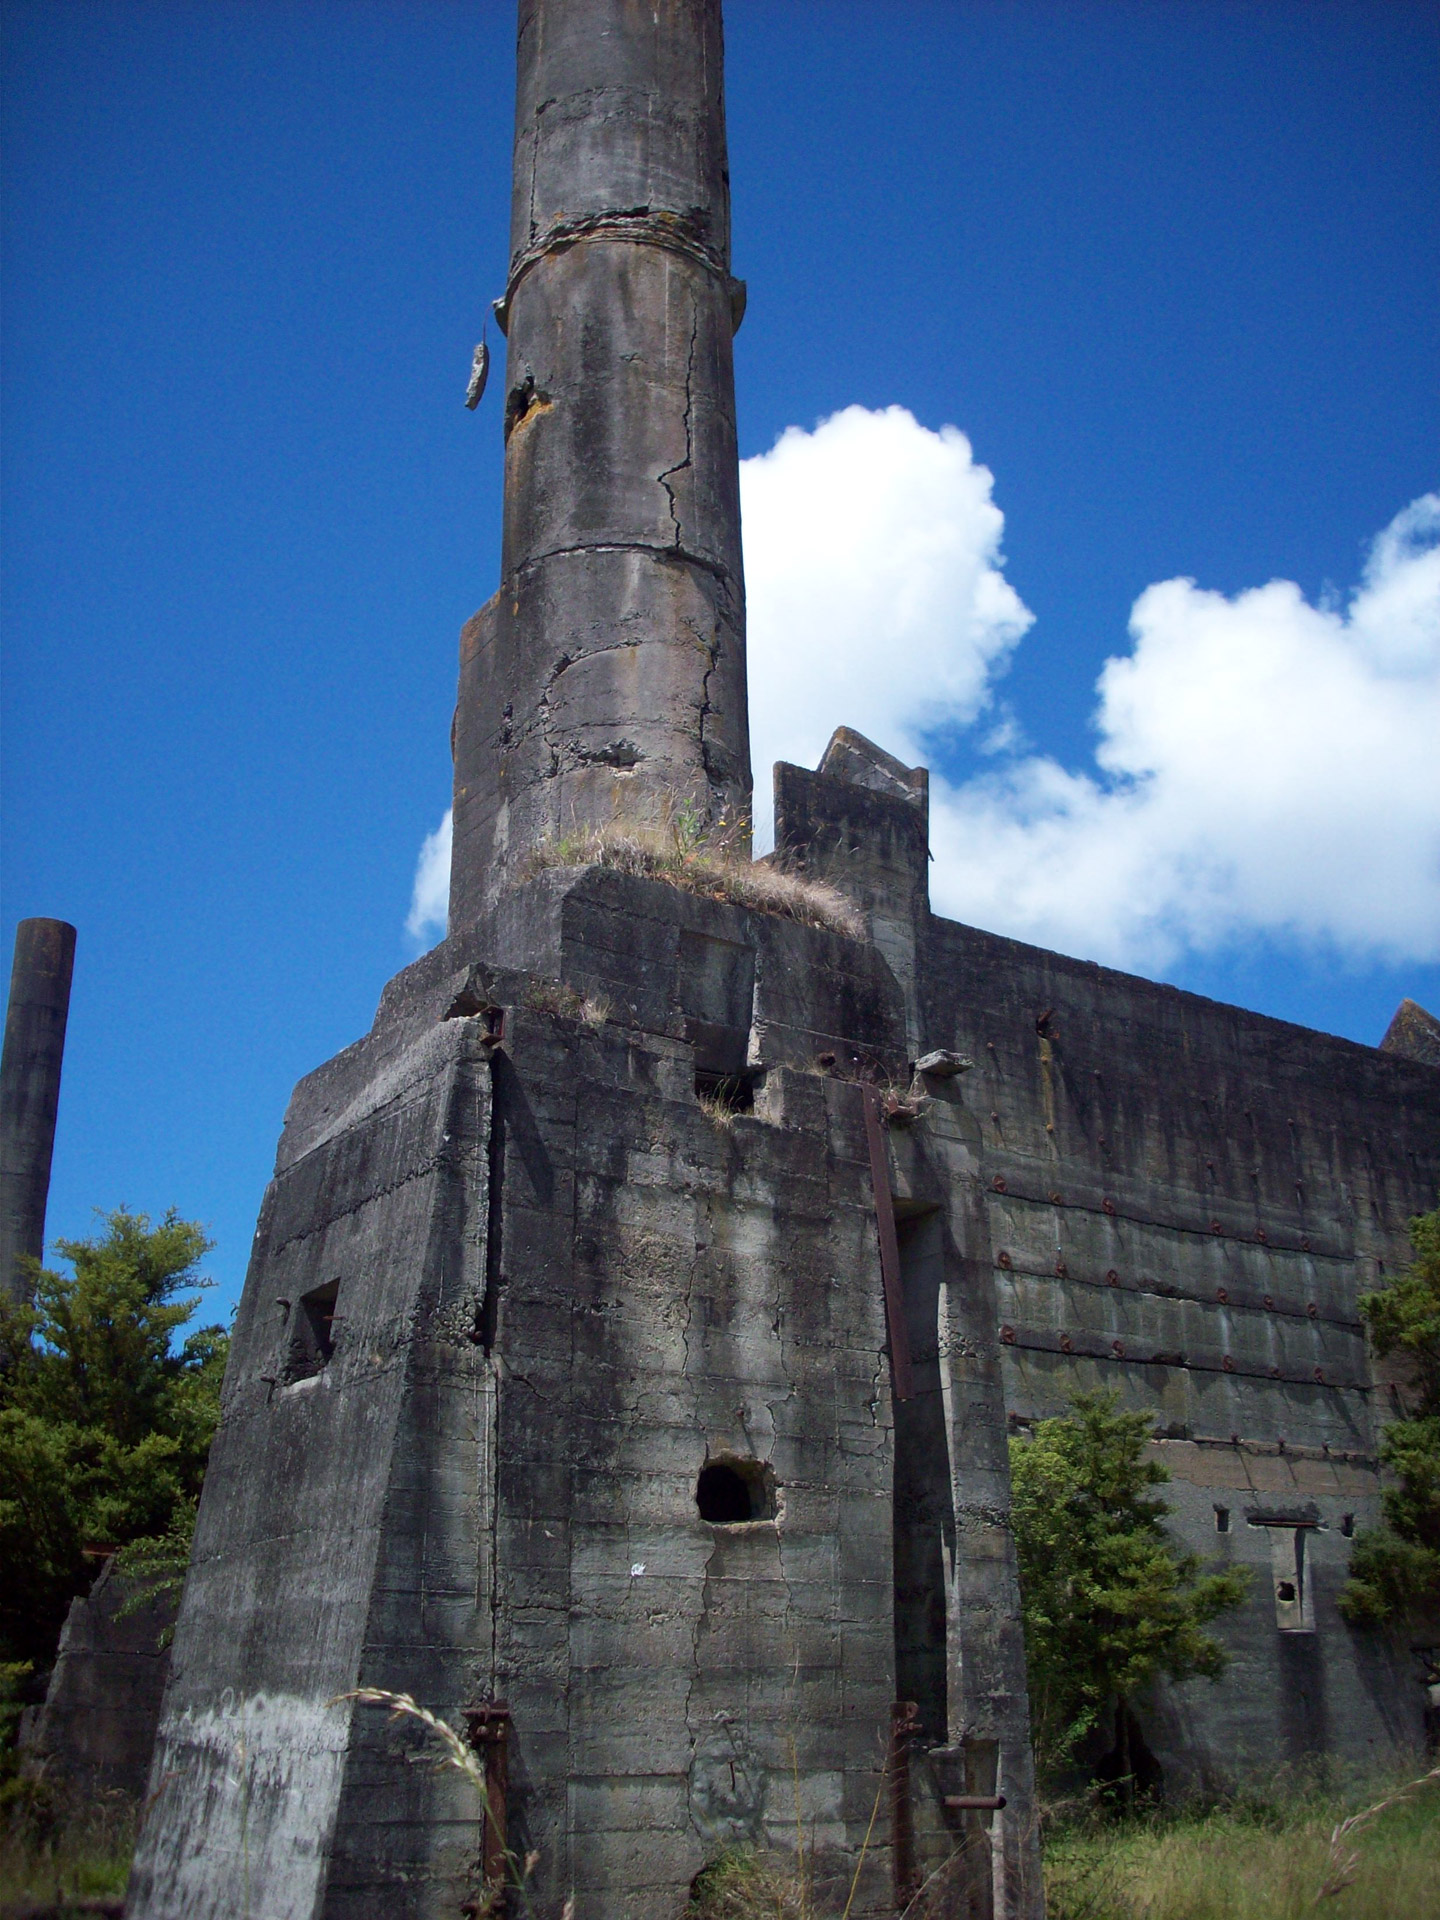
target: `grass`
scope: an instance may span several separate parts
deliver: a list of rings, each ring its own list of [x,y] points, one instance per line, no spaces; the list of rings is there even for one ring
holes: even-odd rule
[[[1233,1801],[1201,1811],[1153,1814],[1121,1822],[1087,1818],[1051,1824],[1044,1849],[1048,1920],[1440,1920],[1440,1776],[1425,1781],[1374,1786],[1345,1794],[1302,1786],[1264,1801]],[[123,1794],[73,1804],[47,1792],[15,1794],[12,1787],[0,1816],[0,1909],[91,1915],[123,1896],[135,1834],[136,1808]],[[817,1904],[806,1872],[796,1873],[794,1858],[732,1849],[699,1875],[683,1920],[841,1920],[838,1901],[833,1913]],[[483,1774],[461,1739],[405,1697],[368,1690],[354,1697],[421,1719],[446,1748],[446,1761],[468,1774],[483,1799]],[[511,1866],[523,1888],[534,1856]]]
[[[528,984],[524,994],[524,1004],[528,1009],[582,1021],[593,1028],[602,1026],[610,1019],[611,1003],[605,995],[584,995],[563,983],[546,979],[537,979]]]
[[[741,1848],[728,1849],[697,1876],[682,1920],[810,1920],[813,1913],[804,1881],[787,1862]]]
[[[790,871],[768,860],[752,861],[739,844],[724,837],[700,838],[678,819],[667,827],[613,826],[579,831],[544,842],[528,856],[525,870],[528,876],[548,869],[598,865],[626,874],[659,880],[692,893],[785,918],[857,939],[865,937],[865,920],[853,903],[835,887]]]
[[[1235,1802],[1192,1813],[1162,1814],[1121,1823],[1082,1822],[1052,1830],[1044,1848],[1048,1920],[1407,1920],[1440,1918],[1440,1781],[1434,1777],[1396,1800],[1385,1785],[1345,1795],[1301,1788],[1263,1803]]]
[[[1046,1920],[1440,1920],[1440,1775],[1418,1782],[1375,1783],[1347,1794],[1300,1786],[1265,1801],[1233,1802],[1193,1812],[1158,1813],[1120,1821],[1091,1816],[1049,1826],[1045,1848]],[[815,1905],[806,1874],[796,1875],[794,1859],[736,1849],[724,1853],[698,1877],[683,1920],[842,1920],[839,1911]]]
[[[105,1911],[103,1903],[114,1902],[117,1913],[128,1877],[137,1823],[135,1802],[120,1792],[75,1801],[48,1788],[45,1782],[8,1782],[0,1822],[0,1912],[37,1910],[59,1914]]]

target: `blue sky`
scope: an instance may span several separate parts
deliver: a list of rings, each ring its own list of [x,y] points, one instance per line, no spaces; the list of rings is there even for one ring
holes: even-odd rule
[[[505,273],[514,17],[509,4],[14,1],[5,7],[3,925],[36,913],[72,919],[80,939],[48,1231],[85,1233],[93,1206],[177,1207],[211,1224],[223,1300],[234,1298],[292,1082],[366,1029],[382,984],[417,950],[404,928],[419,846],[446,808],[457,629],[497,583],[501,436],[495,390],[474,417],[462,405],[471,347]],[[927,458],[1004,516],[975,578],[1002,578],[1034,623],[988,655],[970,700],[896,719],[953,787],[953,829],[1038,845],[1023,783],[1067,778],[1059,858],[1095,858],[1135,776],[1095,766],[1119,708],[1096,706],[1104,661],[1137,653],[1127,685],[1166,704],[1166,672],[1205,624],[1222,653],[1272,579],[1296,583],[1285,632],[1296,701],[1312,695],[1303,646],[1336,646],[1375,538],[1439,481],[1440,26],[1433,7],[1395,3],[810,5],[733,0],[726,10],[736,266],[751,291],[736,358],[742,454],[854,407],[856,460],[886,419],[896,448],[895,513]],[[1203,992],[1374,1043],[1403,992],[1440,1008],[1440,960],[1417,903],[1436,891],[1427,773],[1362,730],[1359,750],[1336,735],[1296,777],[1379,798],[1350,808],[1388,876],[1358,933],[1354,875],[1309,873],[1283,821],[1207,919],[1170,900],[1164,937],[1064,917],[1047,894],[1026,924]],[[1124,816],[1150,864],[1197,857],[1209,803],[1175,773],[1163,832]],[[1160,607],[1143,643],[1127,633],[1136,600],[1179,576],[1197,587]],[[747,470],[802,487],[804,437],[792,465]],[[1251,804],[1217,790],[1216,835]]]

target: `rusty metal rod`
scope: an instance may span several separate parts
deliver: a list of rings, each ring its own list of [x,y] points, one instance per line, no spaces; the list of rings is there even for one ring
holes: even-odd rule
[[[492,1901],[484,1910],[490,1913],[503,1913],[507,1878],[507,1829],[508,1749],[512,1718],[507,1703],[494,1702],[465,1710],[471,1746],[483,1757],[486,1789],[481,1858],[482,1883]]]
[[[919,1708],[916,1702],[897,1701],[892,1704],[890,1755],[892,1873],[894,1903],[897,1912],[903,1911],[917,1890],[920,1880],[916,1862],[914,1820],[910,1773],[910,1744],[919,1731]]]
[[[1005,1795],[956,1794],[944,1796],[944,1805],[950,1809],[968,1811],[996,1811],[1004,1808],[1007,1804]]]

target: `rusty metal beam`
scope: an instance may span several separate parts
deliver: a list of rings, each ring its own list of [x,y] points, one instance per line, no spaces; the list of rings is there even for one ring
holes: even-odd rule
[[[920,1729],[918,1703],[896,1700],[891,1710],[890,1761],[892,1869],[894,1906],[897,1913],[903,1912],[918,1889],[921,1877],[917,1866],[910,1770],[910,1746]]]
[[[486,1785],[481,1860],[482,1885],[489,1899],[480,1911],[497,1916],[506,1912],[509,1879],[507,1833],[508,1763],[511,1714],[506,1702],[494,1702],[465,1709],[470,1745],[482,1757]]]

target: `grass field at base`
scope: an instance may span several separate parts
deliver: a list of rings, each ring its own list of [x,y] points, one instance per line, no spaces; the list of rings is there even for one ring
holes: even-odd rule
[[[1165,1813],[1125,1821],[1050,1823],[1044,1848],[1048,1920],[1440,1920],[1440,1779],[1433,1779],[1335,1841],[1336,1825],[1382,1801],[1403,1782],[1383,1782],[1345,1792],[1295,1790],[1262,1802],[1235,1802],[1193,1814]],[[133,1829],[133,1810],[117,1796],[37,1827],[12,1806],[0,1820],[0,1910],[34,1902],[123,1892]],[[793,1872],[793,1857],[746,1861],[739,1856],[690,1913],[710,1920],[839,1920],[820,1911]]]
[[[1264,1803],[1235,1803],[1192,1815],[1174,1814],[1105,1825],[1097,1823],[1051,1829],[1044,1849],[1048,1920],[1440,1920],[1440,1780],[1433,1780],[1332,1842],[1337,1824],[1384,1799],[1395,1787],[1386,1783],[1346,1794],[1299,1792]]]

